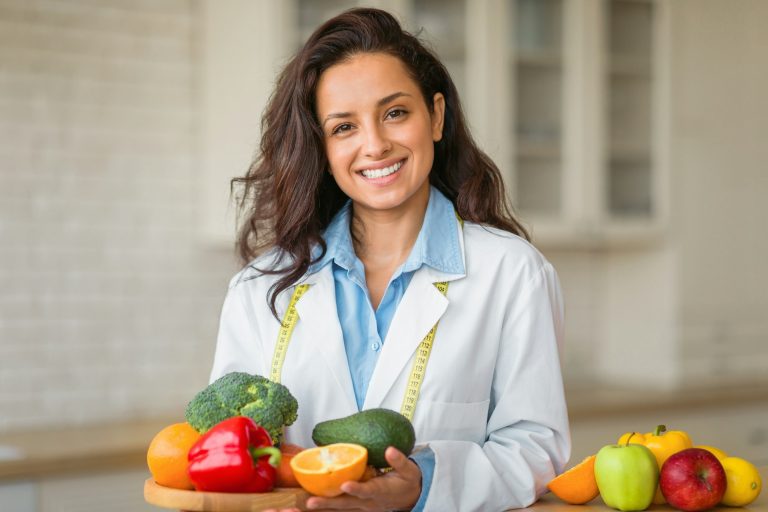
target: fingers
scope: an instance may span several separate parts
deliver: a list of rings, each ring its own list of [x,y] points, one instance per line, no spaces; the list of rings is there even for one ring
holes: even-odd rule
[[[352,481],[342,484],[341,488],[343,492],[351,496],[362,499],[369,499],[375,496],[379,487],[378,482],[371,481],[365,482],[357,482]]]
[[[385,452],[385,458],[392,468],[403,477],[409,479],[420,478],[421,474],[417,465],[409,459],[400,451],[390,445]]]
[[[364,482],[349,481],[342,484],[341,490],[346,494],[333,498],[310,497],[306,503],[307,510],[384,510],[409,508],[417,501],[421,491],[421,472],[418,466],[401,452],[393,447],[388,447],[385,453],[385,458],[393,470],[380,477],[376,477]]]
[[[308,510],[318,511],[327,510],[372,510],[373,504],[355,497],[342,495],[334,498],[329,498],[313,497],[308,499],[305,505]]]

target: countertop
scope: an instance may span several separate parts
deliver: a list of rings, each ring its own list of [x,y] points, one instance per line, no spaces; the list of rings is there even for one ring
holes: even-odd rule
[[[684,388],[667,391],[628,389],[597,385],[570,389],[566,391],[569,415],[572,421],[584,418],[593,418],[601,416],[615,416],[624,413],[661,412],[668,410],[692,410],[717,406],[735,406],[745,404],[768,403],[768,380],[749,384],[722,385],[715,387]]]
[[[34,430],[5,434],[0,434],[0,481],[15,479],[44,477],[52,475],[67,475],[77,472],[95,472],[107,470],[146,468],[146,450],[153,437],[165,426],[183,420],[183,416],[180,418],[165,418],[109,424],[62,428],[53,430]]]
[[[303,510],[307,494],[299,489],[282,489],[275,493],[257,494],[200,493],[192,491],[181,491],[160,487],[150,479],[145,482],[144,496],[147,501],[155,506],[196,511],[204,511],[239,512],[247,510],[253,511],[260,510],[265,507],[276,508],[295,506]],[[599,497],[584,505],[568,505],[551,494],[546,494],[532,506],[522,509],[534,512],[606,512],[611,511]],[[758,499],[742,510],[746,512],[768,512],[768,493],[761,493]],[[650,506],[649,511],[675,511],[669,504],[660,506]],[[759,468],[763,480],[768,482],[768,465]],[[712,511],[733,511],[736,509],[725,507],[715,507]]]
[[[145,454],[150,441],[165,425],[184,420],[180,412],[174,416],[110,424],[39,430],[0,434],[0,480],[47,477],[51,475],[146,467]],[[633,412],[644,409],[655,410],[708,407],[741,403],[768,403],[768,384],[750,386],[736,386],[705,390],[680,390],[672,392],[648,392],[633,390],[601,389],[573,390],[568,392],[569,414],[572,420]]]
[[[605,512],[614,510],[605,505],[600,497],[597,498],[585,505],[569,505],[564,503],[550,493],[545,495],[536,503],[530,507],[520,510],[528,510],[532,512]],[[768,492],[763,491],[754,502],[743,508],[736,508],[720,506],[711,509],[707,512],[727,511],[760,512],[768,512]],[[646,510],[648,511],[676,511],[673,507],[666,505],[653,505]],[[758,468],[765,486],[768,481],[768,466],[763,466]]]

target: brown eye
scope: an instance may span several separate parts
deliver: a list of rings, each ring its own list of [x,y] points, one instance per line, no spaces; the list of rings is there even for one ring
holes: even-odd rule
[[[348,123],[344,123],[339,125],[332,130],[332,135],[342,134],[348,132],[352,128],[350,124]]]
[[[393,119],[401,117],[408,113],[406,111],[402,109],[394,109],[387,112],[386,117],[388,119]]]

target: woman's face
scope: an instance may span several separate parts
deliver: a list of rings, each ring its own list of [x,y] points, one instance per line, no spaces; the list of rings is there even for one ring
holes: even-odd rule
[[[398,58],[382,53],[362,53],[329,68],[321,75],[316,94],[317,115],[324,134],[325,148],[332,175],[343,192],[353,200],[356,209],[399,211],[403,213],[423,211],[429,196],[429,176],[434,156],[434,142],[442,138],[444,103],[443,95],[438,93],[433,97],[434,107],[431,115],[417,84],[409,75],[405,66]]]

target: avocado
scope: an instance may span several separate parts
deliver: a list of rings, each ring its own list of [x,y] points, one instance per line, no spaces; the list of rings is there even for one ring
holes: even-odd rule
[[[313,441],[319,446],[323,446],[335,443],[352,443],[364,446],[368,451],[368,463],[378,469],[390,466],[385,459],[384,452],[388,446],[393,446],[406,455],[410,455],[415,443],[415,432],[412,424],[406,417],[399,413],[388,409],[376,408],[362,411],[343,418],[325,421],[317,424],[314,428],[312,434]]]

